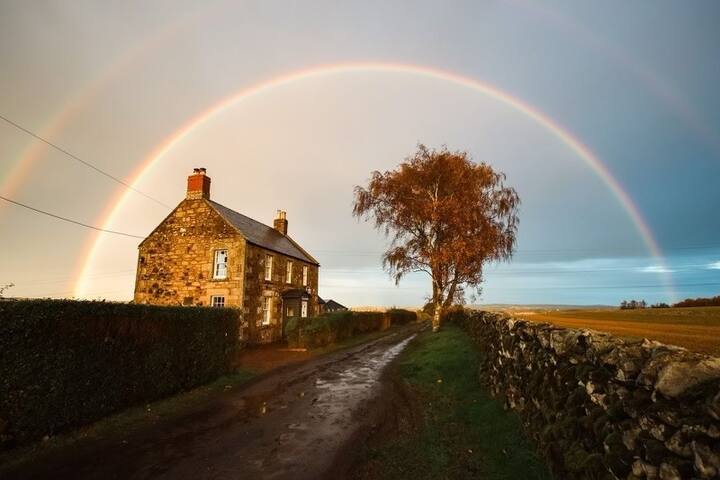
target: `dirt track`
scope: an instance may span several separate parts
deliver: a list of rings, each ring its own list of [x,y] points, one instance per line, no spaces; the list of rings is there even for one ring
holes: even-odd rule
[[[19,471],[4,473],[3,478],[143,479],[150,478],[196,479],[200,478],[297,479],[335,477],[341,472],[355,439],[371,426],[380,403],[381,373],[412,337],[413,331],[402,331],[356,347],[330,354],[268,374],[246,386],[229,392],[198,409],[170,419],[148,431],[141,431],[130,436],[54,453],[48,458],[42,458]]]

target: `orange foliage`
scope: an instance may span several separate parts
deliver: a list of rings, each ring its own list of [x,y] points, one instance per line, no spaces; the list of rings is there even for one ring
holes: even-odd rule
[[[482,279],[483,265],[488,262],[507,260],[511,258],[515,245],[518,222],[517,211],[520,201],[515,189],[505,186],[505,175],[484,163],[474,163],[466,152],[431,149],[419,144],[417,151],[394,170],[372,173],[368,187],[355,187],[354,215],[361,218],[374,219],[375,227],[391,237],[392,243],[383,256],[383,264],[397,283],[408,272],[427,272],[432,280],[432,301],[435,307],[435,327],[439,326],[440,312],[454,301],[463,287],[479,289]]]

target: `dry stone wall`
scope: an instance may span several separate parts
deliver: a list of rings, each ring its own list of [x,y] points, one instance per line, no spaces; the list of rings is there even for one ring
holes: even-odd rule
[[[559,479],[701,479],[720,478],[720,359],[690,352],[684,349],[646,340],[625,339],[594,331],[570,329],[516,319],[502,314],[483,312],[455,312],[454,318],[478,344],[482,357],[479,375],[494,395],[504,399],[507,407],[519,413],[530,436],[534,439]]]

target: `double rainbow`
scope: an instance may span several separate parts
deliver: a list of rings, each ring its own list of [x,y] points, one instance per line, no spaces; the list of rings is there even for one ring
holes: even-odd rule
[[[398,63],[361,62],[324,65],[284,74],[242,89],[196,115],[171,134],[147,156],[136,170],[129,182],[133,187],[137,187],[148,170],[182,140],[204,123],[251,97],[262,95],[292,83],[354,72],[398,73],[415,75],[444,81],[489,96],[533,120],[558,139],[580,158],[607,186],[632,221],[650,253],[657,260],[668,295],[674,299],[671,277],[667,270],[662,252],[649,227],[634,202],[618,181],[592,151],[560,124],[524,101],[505,92],[494,86],[466,76],[424,66]],[[89,250],[80,263],[80,272],[75,283],[74,292],[77,297],[85,297],[87,289],[86,278],[97,256],[103,241],[105,233],[92,233]],[[132,194],[132,190],[126,190],[109,203],[99,222],[104,229],[110,229]]]

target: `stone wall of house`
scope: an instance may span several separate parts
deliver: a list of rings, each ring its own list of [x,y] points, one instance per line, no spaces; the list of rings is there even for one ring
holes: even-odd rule
[[[229,225],[203,199],[186,199],[140,244],[134,302],[165,305],[187,305],[206,306],[210,304],[210,297],[214,295],[224,296],[226,307],[241,307],[244,277],[245,240]],[[214,252],[219,249],[228,249],[228,274],[226,279],[220,280],[213,279]]]
[[[277,253],[252,244],[248,244],[246,258],[243,313],[250,329],[251,336],[256,342],[264,343],[279,340],[282,335],[283,307],[282,293],[288,290],[304,288],[302,284],[302,266],[306,264],[309,268],[308,275],[308,286],[310,290],[310,299],[308,307],[308,316],[316,315],[318,311],[318,266],[307,263],[300,260]],[[263,302],[265,296],[270,296],[272,300],[270,325],[263,325]],[[265,280],[265,268],[266,255],[273,256],[272,281]],[[287,283],[286,277],[287,262],[293,262],[292,282]]]
[[[570,329],[515,319],[502,314],[482,312],[456,314],[455,318],[478,344],[481,354],[480,378],[494,395],[504,399],[506,406],[518,412],[530,436],[534,439],[559,479],[699,479],[720,478],[720,358],[709,357],[652,341],[624,339],[595,331]]]

